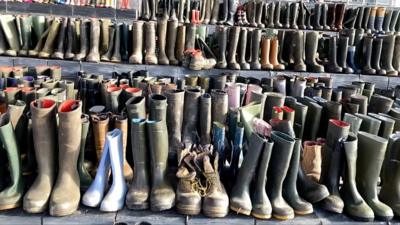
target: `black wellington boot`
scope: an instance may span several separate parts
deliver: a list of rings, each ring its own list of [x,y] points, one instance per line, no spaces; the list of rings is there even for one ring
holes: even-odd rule
[[[340,73],[343,71],[341,67],[337,64],[337,37],[331,37],[329,40],[329,62],[327,66],[326,64],[326,70],[327,72],[336,73]]]
[[[363,48],[362,52],[363,58],[363,68],[362,70],[364,74],[369,74],[371,75],[376,73],[376,70],[372,68],[371,64],[372,56],[373,41],[373,37],[371,36],[365,36],[363,40]]]
[[[384,75],[386,74],[386,70],[382,68],[381,69],[380,63],[382,48],[383,41],[382,38],[378,37],[373,40],[372,54],[371,63],[372,68],[374,68],[376,72],[376,74]]]

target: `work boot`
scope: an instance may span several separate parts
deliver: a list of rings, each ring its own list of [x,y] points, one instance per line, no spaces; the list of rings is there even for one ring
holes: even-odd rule
[[[386,70],[382,68],[382,70],[380,64],[380,63],[383,40],[382,38],[376,37],[373,42],[372,57],[371,61],[372,67],[373,68],[375,69],[377,75],[378,74],[384,75],[386,74]]]
[[[132,24],[132,54],[129,59],[129,63],[136,64],[142,64],[143,60],[143,23],[144,25],[143,21],[134,21]]]
[[[330,24],[328,25],[327,21],[328,17],[328,13],[329,7],[328,9],[328,4],[324,3],[323,2],[320,6],[321,15],[320,22],[321,25],[323,30],[329,30],[332,28],[329,25],[332,25]]]
[[[356,184],[356,178],[357,154],[358,156],[357,149],[358,141],[357,136],[353,133],[349,133],[348,139],[342,139],[341,142],[345,157],[343,181],[343,186],[341,190],[341,195],[343,199],[344,203],[344,212],[349,216],[357,220],[364,221],[372,221],[374,218],[374,214],[372,210],[363,199],[358,191]]]
[[[335,25],[337,30],[342,30],[343,28],[343,21],[345,13],[345,9],[346,5],[344,4],[338,4],[336,5],[335,20]]]
[[[330,37],[329,42],[329,62],[327,66],[326,64],[326,70],[327,72],[336,73],[340,73],[343,71],[341,67],[337,64],[337,37]]]
[[[168,22],[166,19],[160,18],[158,21],[157,26],[158,36],[158,50],[159,48],[158,57],[158,63],[162,65],[168,65],[169,63],[169,61],[165,51],[166,47],[167,28]]]
[[[156,23],[152,21],[151,21],[144,23],[145,33],[144,31],[145,37],[145,63],[150,65],[155,64],[159,63],[158,62],[155,51],[156,51],[156,27]]]
[[[304,144],[304,148],[303,148],[301,165],[306,175],[311,179],[316,182],[319,182],[321,174],[321,153],[322,147],[319,142],[309,141],[305,141]]]
[[[147,136],[150,137],[149,144],[150,155],[151,161],[151,170],[152,172],[151,181],[152,186],[150,194],[150,206],[152,211],[161,211],[166,210],[172,208],[175,204],[175,193],[170,183],[167,178],[167,174],[168,148],[168,137],[167,130],[166,121],[148,121],[146,124],[147,132]]]
[[[99,62],[100,60],[99,46],[100,38],[100,22],[96,19],[91,19],[90,30],[90,48],[89,53],[86,58],[87,61],[90,62]]]
[[[268,195],[270,199],[272,207],[272,216],[277,219],[281,220],[285,220],[294,218],[294,211],[288,204],[285,200],[282,195],[283,190],[282,190],[284,181],[290,166],[290,160],[292,156],[295,140],[289,136],[281,132],[276,131],[272,131],[271,137],[274,142],[268,173],[267,190]]]
[[[54,47],[54,43],[56,39],[60,25],[60,20],[56,18],[55,18],[49,28],[49,32],[47,36],[47,38],[43,47],[39,53],[38,57],[39,56],[41,58],[49,58],[50,56],[53,52]]]
[[[363,73],[372,75],[376,73],[376,70],[372,68],[371,64],[372,56],[373,41],[373,37],[369,36],[365,36],[363,40],[363,54],[364,58],[363,63],[364,61],[363,69]]]
[[[374,212],[376,218],[381,220],[390,221],[393,217],[393,212],[391,208],[383,203],[378,199],[377,192],[377,184],[381,170],[386,149],[388,142],[386,139],[379,137],[375,135],[360,131],[358,134],[358,148],[363,150],[367,154],[359,154],[357,161],[357,171],[365,171],[362,173],[358,173],[356,177],[357,187],[361,195]]]
[[[336,213],[342,213],[344,205],[343,201],[340,197],[339,190],[339,183],[341,167],[340,168],[340,163],[342,159],[342,154],[341,149],[339,143],[340,138],[347,138],[349,132],[350,126],[348,123],[339,120],[331,119],[328,126],[326,138],[326,143],[323,150],[322,166],[321,175],[321,183],[326,185],[330,193],[328,197],[321,202],[321,206],[326,210]]]
[[[294,32],[293,38],[294,44],[293,53],[294,63],[293,67],[294,71],[303,72],[307,71],[306,70],[306,66],[304,63],[303,57],[304,53],[304,32],[300,31],[296,31],[298,32]]]
[[[370,116],[358,113],[354,114],[354,115],[362,119],[362,122],[360,127],[360,131],[362,131],[370,133],[376,135],[378,135],[381,123],[381,121]]]
[[[312,24],[314,29],[319,30],[323,30],[323,26],[320,25],[320,21],[322,9],[322,4],[315,4],[314,9],[314,13],[313,24]]]
[[[188,88],[190,89],[185,90],[184,104],[184,108],[182,135],[182,142],[186,142],[195,143],[196,138],[197,134],[197,128],[198,116],[197,116],[199,111],[198,107],[201,95],[201,93],[198,89],[192,88]]]
[[[80,102],[75,100],[67,100],[61,104],[58,110],[59,120],[58,134],[59,146],[59,174],[50,198],[49,207],[50,208],[49,213],[53,216],[62,216],[69,215],[76,211],[79,205],[80,198],[79,181],[79,176],[77,168],[77,163],[79,155],[82,126],[75,126],[81,122],[82,106]],[[68,193],[64,192],[68,189]]]
[[[318,42],[319,36],[318,32],[314,31],[312,31],[306,33],[306,37],[305,58],[305,62],[310,71],[319,73],[324,72],[324,67],[321,65],[316,61],[317,57]]]
[[[80,180],[80,189],[84,191],[86,191],[89,187],[92,181],[93,181],[91,176],[87,170],[85,166],[85,150],[87,138],[90,122],[89,116],[85,114],[82,114],[81,119],[82,132],[80,146],[80,151],[78,165],[78,169]]]
[[[114,27],[115,33],[113,47],[112,55],[110,59],[111,62],[117,63],[121,62],[121,42],[122,24],[118,23],[114,23]]]
[[[217,26],[216,31],[218,34],[218,45],[217,62],[216,67],[219,68],[226,68],[227,64],[226,57],[225,52],[226,54],[227,38],[227,27],[221,26]]]
[[[241,28],[240,36],[239,49],[239,63],[242,71],[243,70],[248,70],[250,69],[250,65],[246,60],[247,41],[247,36],[248,32],[247,28]],[[399,61],[399,71],[400,69],[400,59]],[[399,41],[400,43],[400,39],[399,37]]]
[[[261,65],[259,61],[259,53],[261,37],[261,31],[260,29],[256,29],[252,31],[251,39],[252,37],[251,44],[251,59],[250,68],[253,70],[259,70],[261,69]]]
[[[177,65],[180,63],[179,62],[175,56],[175,46],[177,38],[178,21],[175,15],[175,11],[176,10],[172,9],[172,15],[169,20],[167,26],[167,40],[166,53],[168,57],[170,65]]]
[[[376,10],[376,14],[374,27],[376,32],[382,33],[383,31],[382,27],[384,22],[385,16],[385,7],[378,7]]]
[[[269,63],[270,47],[270,39],[265,37],[263,37],[261,41],[261,69],[266,70],[271,70],[273,69],[273,65]]]
[[[74,60],[80,61],[84,60],[87,54],[88,50],[89,40],[88,36],[87,27],[89,22],[86,20],[80,20],[80,48],[79,53],[75,54]]]
[[[183,119],[184,97],[185,92],[182,90],[168,90],[164,93],[167,99],[167,122],[169,138],[169,153],[175,156],[177,152],[181,145],[181,134]]]
[[[66,44],[66,48],[64,56],[65,59],[73,59],[75,55],[76,46],[75,43],[77,40],[76,41],[75,29],[76,31],[75,24],[75,19],[71,18],[69,18],[67,27]]]
[[[250,185],[253,178],[256,174],[257,164],[258,166],[258,160],[263,152],[266,144],[268,143],[272,145],[270,141],[267,140],[262,136],[253,132],[250,141],[249,149],[254,149],[245,156],[239,171],[235,184],[232,189],[230,199],[230,209],[238,213],[246,215],[250,215],[252,211],[252,204],[250,192]],[[270,212],[266,215],[266,217],[270,217]],[[268,167],[268,161],[267,161],[265,166]],[[267,204],[270,202],[267,199]],[[261,192],[257,194],[262,194]],[[259,216],[264,216],[263,214]],[[261,177],[258,179],[262,179]],[[265,181],[264,186],[265,188]],[[271,154],[271,152],[268,153]]]
[[[14,19],[14,16],[10,15],[3,15],[0,17],[0,21],[2,28],[3,32],[9,47],[5,52],[6,55],[11,56],[16,56],[20,49],[20,45],[18,39],[18,34],[16,26]]]
[[[376,32],[375,31],[376,16],[377,12],[377,7],[370,7],[368,22],[367,29],[372,33]]]
[[[22,45],[20,51],[19,49],[18,55],[23,56],[27,56],[28,54],[28,52],[31,46],[32,40],[31,42],[32,24],[32,17],[30,16],[22,16],[18,18],[21,25],[21,36],[23,45]],[[5,47],[5,43],[3,43],[4,47],[0,47],[0,51],[2,55],[6,50]],[[1,34],[2,39],[0,40],[3,41],[4,41],[4,36],[5,35]]]
[[[240,65],[237,63],[236,58],[237,46],[238,46],[240,31],[240,27],[235,26],[235,27],[230,28],[229,35],[229,45],[227,59],[227,67],[230,69],[236,70],[240,70]]]
[[[59,59],[64,59],[64,41],[67,28],[68,24],[68,18],[64,18],[62,19],[62,23],[60,26],[58,34],[57,41],[55,46],[55,50],[52,55],[52,58]]]
[[[399,74],[398,73],[393,67],[392,63],[393,59],[393,55],[395,47],[395,36],[393,35],[388,34],[383,37],[382,54],[385,57],[381,58],[381,62],[382,68],[386,70],[386,74],[390,76],[396,76]]]
[[[389,112],[391,109],[393,104],[393,100],[387,97],[381,95],[375,94],[370,98],[370,101],[368,107],[368,112],[377,113],[389,113]]]

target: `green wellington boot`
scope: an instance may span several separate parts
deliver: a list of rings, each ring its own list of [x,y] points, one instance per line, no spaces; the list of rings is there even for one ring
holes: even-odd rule
[[[341,190],[341,196],[344,202],[344,210],[345,214],[357,220],[364,221],[373,221],[374,217],[374,213],[361,196],[357,189],[356,182],[356,175],[357,153],[357,149],[358,141],[357,136],[353,133],[349,133],[348,138],[341,141],[344,149],[345,159],[344,164],[345,162],[343,177],[343,186]]]
[[[41,50],[38,56],[41,58],[49,58],[51,54],[52,54],[54,49],[54,45],[58,32],[60,25],[61,24],[59,19],[55,18],[52,23],[49,29],[49,34],[48,32],[47,38],[42,49]]]
[[[136,64],[142,64],[143,62],[143,21],[136,21],[132,23],[132,54],[129,59],[129,63]]]
[[[13,129],[11,123],[9,114],[5,113],[0,116],[0,139],[4,147],[7,157],[11,184],[0,192],[0,210],[5,210],[20,207],[23,194],[23,189],[22,172],[20,154]]]
[[[262,152],[267,141],[264,137],[253,132],[249,141],[249,149],[246,154],[241,165],[235,184],[232,189],[230,197],[230,209],[234,211],[239,214],[250,215],[252,210],[252,204],[250,192],[250,187],[253,177],[255,177],[258,161]],[[257,180],[261,178],[260,176]]]
[[[19,19],[21,26],[21,32],[22,40],[23,46],[22,44],[20,51],[19,49],[18,55],[23,56],[27,56],[31,45],[32,22],[32,17],[30,16],[20,16]]]
[[[167,121],[169,140],[169,151],[170,155],[176,156],[177,152],[181,145],[181,134],[183,119],[184,96],[185,92],[182,90],[168,90],[164,93],[167,99]]]
[[[273,131],[272,130],[271,137],[274,142],[274,145],[269,165],[267,186],[266,186],[268,195],[270,199],[272,207],[272,216],[277,219],[282,220],[294,219],[294,211],[289,205],[283,197],[282,194],[283,183],[289,169],[290,165],[290,160],[292,156],[293,150],[295,144],[295,140],[289,136],[281,132]]]
[[[82,128],[82,132],[80,146],[80,151],[78,165],[78,169],[80,180],[80,187],[82,191],[86,191],[92,182],[93,179],[87,170],[85,166],[85,150],[87,138],[90,122],[89,116],[85,114],[82,114],[81,119]]]
[[[362,131],[370,133],[376,135],[378,135],[381,124],[381,121],[377,119],[367,115],[357,113],[354,115],[362,119],[362,122],[360,127],[360,131]]]
[[[47,210],[49,198],[50,196],[55,178],[55,172],[56,149],[57,141],[56,134],[57,136],[56,113],[56,103],[52,100],[42,99],[44,100],[38,100],[31,103],[31,104],[33,139],[34,147],[36,156],[43,156],[41,157],[36,157],[38,168],[38,175],[35,181],[28,191],[24,196],[23,207],[24,210],[29,213],[40,213]]]
[[[18,51],[20,50],[20,46],[18,38],[18,34],[14,18],[14,16],[10,15],[4,15],[0,16],[0,22],[9,47],[8,51],[7,49],[5,53],[5,54],[9,56],[17,56]]]
[[[391,208],[380,201],[377,195],[377,185],[383,162],[385,156],[385,152],[387,147],[388,141],[385,139],[372,134],[360,131],[358,134],[358,148],[363,152],[358,156],[357,163],[357,171],[363,171],[358,173],[356,177],[357,187],[361,195],[374,212],[376,218],[382,220],[388,221],[392,219],[394,215]]]
[[[350,126],[348,123],[338,120],[330,119],[328,126],[326,139],[326,143],[323,149],[322,160],[321,183],[326,185],[331,195],[329,196],[321,202],[322,208],[335,213],[342,213],[344,205],[343,201],[340,197],[339,190],[339,183],[341,167],[342,153],[338,147],[340,138],[346,138],[349,132]]]
[[[93,19],[92,17],[90,25],[90,49],[86,59],[89,62],[99,62],[100,60],[99,43],[100,45],[100,21],[97,19]]]
[[[55,49],[52,55],[52,58],[60,59],[64,59],[64,44],[65,46],[68,45],[64,42],[66,33],[67,32],[68,22],[68,18],[63,18],[59,29],[59,33],[57,39],[56,46],[55,44]]]
[[[394,130],[395,120],[373,113],[368,113],[368,115],[372,117],[381,121],[381,125],[378,134],[378,136],[388,139],[391,134],[392,134]]]
[[[152,186],[150,194],[150,207],[152,211],[161,211],[166,210],[172,208],[175,204],[175,192],[169,181],[167,177],[167,172],[168,164],[167,166],[168,154],[168,135],[166,121],[149,121],[146,123],[147,129],[147,135],[149,138],[149,146],[151,162],[151,182]]]
[[[58,156],[59,160],[58,175],[49,203],[49,214],[53,216],[65,216],[73,213],[78,209],[80,198],[80,181],[77,166],[78,159],[79,157],[82,126],[75,126],[81,123],[82,106],[81,102],[74,100],[65,100],[60,106],[58,110],[59,120],[58,134],[59,146],[59,152]]]

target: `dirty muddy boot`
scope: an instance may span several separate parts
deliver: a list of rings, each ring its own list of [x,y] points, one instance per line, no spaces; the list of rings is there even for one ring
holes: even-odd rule
[[[156,51],[156,22],[151,21],[144,23],[145,33],[144,31],[145,41],[145,63],[150,65],[157,64],[158,62],[155,51]]]
[[[90,28],[90,49],[86,59],[89,62],[99,62],[100,60],[99,46],[100,38],[100,24],[99,20],[95,19],[91,19]]]
[[[392,63],[394,58],[393,57],[395,46],[395,36],[391,34],[389,34],[383,37],[382,52],[381,54],[385,57],[381,57],[381,61],[382,69],[384,69],[386,70],[386,74],[390,76],[396,76],[398,75],[398,71],[396,71],[393,67]]]
[[[49,29],[49,33],[48,33],[46,41],[38,56],[41,58],[49,58],[50,56],[53,52],[54,48],[54,44],[59,30],[60,24],[60,20],[55,18],[52,23]]]
[[[31,46],[32,22],[32,17],[30,16],[21,16],[19,18],[21,26],[21,32],[22,40],[23,46],[22,44],[20,51],[19,49],[18,55],[23,56],[27,56],[28,54],[28,52]],[[3,54],[6,49],[4,48],[0,48],[1,49],[3,49]],[[4,38],[3,34],[2,33],[3,38],[2,39],[3,42]]]
[[[227,38],[227,27],[222,26],[218,26],[216,29],[218,33],[218,46],[217,61],[216,68],[226,68],[227,65],[226,56]]]
[[[132,54],[129,59],[129,63],[136,64],[142,64],[143,62],[143,26],[144,22],[142,21],[134,21],[132,24]]]
[[[80,23],[80,49],[78,53],[76,54],[75,55],[74,60],[80,61],[84,60],[86,56],[88,51],[89,43],[87,27],[89,22],[86,20],[81,20]]]
[[[0,23],[2,27],[3,32],[9,47],[5,52],[6,55],[11,56],[16,56],[20,49],[20,46],[18,38],[18,34],[14,18],[14,16],[10,15],[3,15],[1,16],[0,17]]]
[[[305,61],[306,64],[309,69],[309,71],[319,73],[324,72],[324,67],[321,65],[316,61],[317,57],[318,42],[319,36],[318,32],[314,31],[312,31],[306,33]]]
[[[58,34],[57,41],[55,46],[55,50],[52,55],[52,58],[60,59],[64,59],[64,43],[65,37],[67,30],[68,22],[68,18],[64,18],[61,23],[60,26]]]

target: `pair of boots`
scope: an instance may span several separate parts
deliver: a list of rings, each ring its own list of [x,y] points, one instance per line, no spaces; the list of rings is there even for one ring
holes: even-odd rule
[[[24,195],[23,206],[24,210],[31,213],[40,213],[45,211],[49,206],[49,213],[53,216],[62,216],[69,215],[76,211],[79,205],[80,195],[80,184],[77,166],[80,148],[80,143],[82,127],[75,124],[80,124],[82,111],[80,102],[75,100],[68,100],[62,103],[58,109],[59,123],[57,133],[56,108],[55,101],[43,99],[44,100],[37,100],[31,103],[33,137],[35,148],[35,155],[41,157],[36,157],[38,168],[38,176],[28,192]],[[56,166],[57,144],[58,146],[58,177],[56,181]]]
[[[118,129],[115,129],[107,133],[106,140],[103,149],[100,162],[96,173],[96,177],[82,198],[82,203],[87,206],[94,207],[100,206],[100,211],[112,212],[117,211],[123,208],[125,201],[125,197],[127,190],[127,186],[125,181],[123,172],[124,156],[122,137],[122,131]],[[110,167],[111,167],[112,180],[113,182],[106,196],[103,195],[107,186]]]
[[[343,27],[343,22],[345,15],[346,9],[346,5],[344,4],[327,4],[323,3],[321,4],[315,4],[313,11],[313,22],[312,24],[314,29],[321,30],[341,30]]]
[[[270,39],[270,38],[263,37],[261,43],[261,68],[267,70],[284,70],[285,66],[284,65],[279,63],[278,60],[279,43],[278,39],[274,38]]]
[[[178,179],[176,205],[177,211],[182,214],[189,215],[198,215],[202,209],[204,215],[210,217],[225,217],[228,213],[229,209],[228,208],[229,203],[228,196],[218,174],[218,166],[219,156],[218,152],[212,154],[208,148],[211,146],[204,146],[198,150],[197,154],[195,149],[192,153],[187,149],[182,150],[179,167],[176,175]]]

